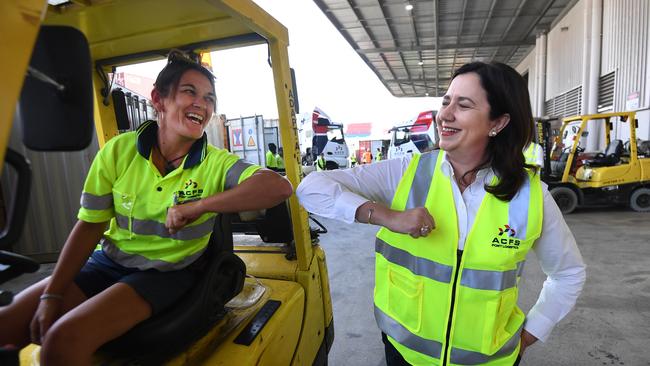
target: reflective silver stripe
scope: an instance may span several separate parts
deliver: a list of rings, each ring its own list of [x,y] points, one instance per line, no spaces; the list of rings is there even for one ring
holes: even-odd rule
[[[520,277],[522,275],[524,268],[525,260],[520,262],[517,265],[517,277]]]
[[[418,207],[424,207],[432,180],[434,173],[438,155],[439,155],[439,149],[431,152],[420,155],[417,168],[415,174],[408,197],[405,208],[410,209]]]
[[[453,267],[415,256],[402,249],[396,248],[378,238],[376,240],[375,251],[383,256],[387,260],[392,263],[408,269],[413,273],[439,282],[450,283],[452,275]]]
[[[525,240],[526,238],[529,212],[530,194],[530,180],[528,175],[526,173],[526,178],[524,183],[518,192],[509,203],[509,225],[516,230],[515,237]]]
[[[210,234],[212,232],[215,218],[213,217],[200,224],[192,226],[186,226],[174,234],[170,234],[164,223],[151,220],[132,219],[132,224],[131,231],[136,234],[141,235],[153,235],[164,238],[170,238],[178,240],[191,240],[198,239]],[[116,213],[116,221],[119,227],[125,230],[129,230],[128,222],[128,217]]]
[[[228,170],[225,181],[224,190],[227,190],[237,186],[241,175],[245,169],[255,164],[253,164],[246,161],[240,159]]]
[[[108,209],[113,207],[113,197],[112,193],[110,194],[99,196],[91,194],[86,192],[82,192],[80,203],[82,208],[93,210],[101,210]]]
[[[433,358],[439,359],[441,354],[442,344],[436,341],[423,338],[412,333],[407,329],[389,316],[376,306],[374,306],[374,312],[376,321],[379,327],[382,331],[402,345],[403,345],[414,351],[424,354]]]
[[[452,348],[450,355],[450,362],[454,364],[463,365],[478,365],[493,361],[497,359],[505,357],[512,354],[515,350],[520,340],[520,334],[523,327],[523,323],[514,335],[513,334],[509,340],[497,352],[492,355],[488,355],[477,352],[469,351],[457,348]]]
[[[103,250],[108,257],[120,265],[131,268],[136,268],[141,270],[154,269],[161,271],[169,271],[178,270],[186,267],[195,261],[203,254],[207,247],[207,246],[198,252],[182,259],[181,261],[173,263],[161,260],[149,259],[143,256],[136,254],[130,254],[122,251],[113,243],[106,238],[103,238],[101,242]]]
[[[523,269],[523,265],[524,261],[517,263],[517,268],[513,270],[503,271],[478,270],[474,269],[463,269],[460,285],[474,289],[485,290],[491,290],[502,291],[516,286],[518,277],[520,276]]]

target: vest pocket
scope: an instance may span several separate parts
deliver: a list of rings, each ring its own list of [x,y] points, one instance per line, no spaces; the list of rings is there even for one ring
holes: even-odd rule
[[[133,232],[132,228],[133,224],[133,212],[136,199],[136,194],[126,193],[120,192],[114,189],[113,190],[113,197],[116,216],[117,223],[120,229],[124,230],[128,232],[128,237],[131,238],[133,237]]]
[[[403,274],[388,268],[388,314],[411,331],[415,333],[419,332],[421,328],[422,318],[423,284],[422,279],[416,277],[408,274]]]
[[[517,328],[513,331],[509,331],[508,326],[512,321],[512,317],[516,304],[516,299],[517,295],[516,288],[510,288],[500,293],[497,299],[491,300],[486,303],[485,313],[484,334],[481,353],[492,354],[500,349],[513,335]]]

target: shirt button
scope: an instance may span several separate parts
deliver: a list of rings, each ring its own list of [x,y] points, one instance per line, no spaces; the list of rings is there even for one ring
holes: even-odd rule
[[[157,191],[160,192],[162,191],[162,187],[157,187]]]

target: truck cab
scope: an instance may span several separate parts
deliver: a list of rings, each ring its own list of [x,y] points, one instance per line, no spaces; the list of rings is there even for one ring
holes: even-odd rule
[[[436,111],[423,111],[416,118],[409,123],[391,128],[391,139],[388,154],[388,159],[398,158],[415,154],[420,154],[438,148],[438,144],[439,140],[435,122]]]

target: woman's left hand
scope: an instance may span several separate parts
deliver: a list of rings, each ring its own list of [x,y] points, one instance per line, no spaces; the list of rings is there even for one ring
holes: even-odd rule
[[[527,331],[523,329],[521,336],[521,343],[520,348],[519,355],[522,355],[527,347],[531,345],[537,341],[538,339]]]
[[[196,201],[170,207],[167,212],[166,224],[165,225],[168,229],[170,234],[174,234],[187,225],[199,218],[201,214],[200,209],[200,201]]]

